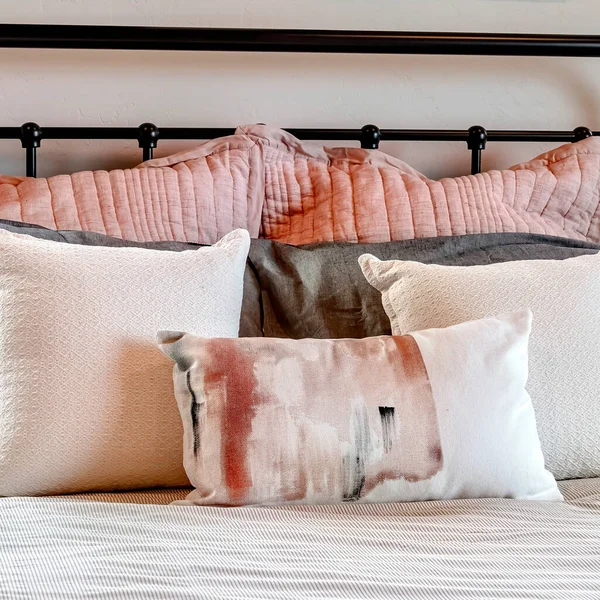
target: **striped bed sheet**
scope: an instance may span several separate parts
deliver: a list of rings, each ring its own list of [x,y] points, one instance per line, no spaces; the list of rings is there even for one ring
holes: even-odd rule
[[[565,504],[492,499],[398,504],[297,507],[229,508],[170,506],[164,504],[183,497],[189,490],[159,490],[135,493],[94,494],[48,498],[0,498],[0,598],[214,599],[364,599],[411,598],[469,599],[524,598],[568,600],[600,598],[600,478],[561,483]]]

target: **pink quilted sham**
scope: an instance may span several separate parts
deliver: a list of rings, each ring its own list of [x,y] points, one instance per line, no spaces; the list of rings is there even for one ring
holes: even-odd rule
[[[211,244],[235,228],[246,228],[254,238],[259,234],[264,189],[262,148],[252,137],[241,135],[234,135],[210,141],[192,150],[147,162],[133,169],[76,173],[72,175],[61,175],[44,179],[0,177],[0,218],[34,223],[50,228],[92,231],[134,241],[166,241],[171,240]]]
[[[292,244],[328,241],[375,242],[425,237],[494,232],[534,232],[600,242],[600,140],[596,137],[558,148],[531,161],[506,170],[435,181],[429,179],[401,161],[379,151],[344,148],[329,148],[303,143],[282,130],[256,125],[239,128],[235,135],[211,141],[189,151],[145,163],[134,169],[78,173],[42,179],[0,178],[0,217],[35,223],[51,228],[90,230],[139,241],[175,240],[210,244],[237,226],[247,228],[253,237],[264,237]]]
[[[267,131],[259,126],[241,129],[250,135],[263,136],[265,167],[265,193],[262,222],[262,236],[291,244],[339,240],[364,243],[417,238],[495,232],[529,232],[600,241],[600,140],[596,137],[562,147],[504,171],[492,171],[478,175],[444,179],[438,181],[430,180],[403,162],[379,151],[342,148],[325,148],[304,144],[283,131]]]

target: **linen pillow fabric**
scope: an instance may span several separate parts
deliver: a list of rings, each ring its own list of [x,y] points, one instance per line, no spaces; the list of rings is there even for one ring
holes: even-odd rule
[[[244,269],[249,243],[248,232],[239,230],[228,235],[213,247],[178,253],[132,248],[91,247],[51,242],[0,230],[0,495],[25,495],[164,486],[187,485],[182,465],[181,426],[172,398],[171,368],[168,360],[154,346],[155,331],[161,326],[184,327],[204,336],[234,337],[238,333]]]
[[[383,307],[380,293],[372,287],[362,275],[358,260],[363,253],[371,253],[384,260],[397,259],[458,266],[465,266],[528,259],[561,259],[598,252],[600,245],[570,239],[522,233],[501,233],[416,239],[375,244],[327,243],[296,247],[270,240],[252,239],[244,277],[244,288],[239,337],[344,338],[358,338],[391,334],[390,322]],[[53,230],[38,226],[0,219],[0,228],[44,239],[82,245],[121,247],[127,246],[174,251],[197,249],[197,244],[171,241],[161,242],[135,242],[92,232],[72,230]]]
[[[298,247],[262,239],[252,239],[244,277],[244,288],[239,337],[343,338],[358,338],[391,334],[391,326],[382,304],[381,294],[369,284],[362,274],[358,259],[363,253],[371,253],[384,260],[397,259],[458,266],[465,266],[528,259],[562,259],[599,252],[600,245],[571,239],[524,233],[501,233],[416,239],[374,244],[330,243],[314,244]],[[119,247],[127,246],[163,250],[180,251],[200,248],[197,244],[171,241],[161,242],[136,242],[85,231],[63,230],[58,231],[28,224],[0,219],[0,228],[40,238],[74,244]]]
[[[506,316],[398,337],[383,336],[356,340],[295,340],[268,338],[206,339],[180,332],[159,332],[160,348],[177,363],[174,368],[175,391],[184,425],[184,465],[195,490],[188,497],[188,503],[230,505],[285,503],[383,502],[474,497],[506,497],[546,500],[562,499],[552,475],[545,471],[531,401],[524,387],[527,377],[527,345],[531,324],[531,313],[523,311]]]
[[[486,266],[450,267],[399,261],[381,261],[365,254],[359,261],[369,282],[382,293],[383,304],[388,315],[395,335],[430,327],[446,327],[463,321],[527,307],[534,313],[534,322],[530,349],[531,367],[528,387],[536,412],[539,433],[548,469],[559,479],[600,476],[600,365],[598,361],[600,333],[600,255],[582,256],[561,261],[543,260],[519,261]]]
[[[187,250],[196,250],[204,246],[192,243],[172,241],[152,242],[138,242],[130,240],[126,240],[89,231],[71,230],[53,230],[38,225],[3,219],[0,219],[0,229],[27,235],[36,238],[72,244],[95,246],[144,248],[154,250],[164,250],[176,252]],[[244,273],[244,287],[242,307],[240,321],[239,335],[245,337],[262,336],[261,302],[259,285],[252,265],[248,259]],[[365,281],[366,287],[374,291]],[[383,312],[381,305],[378,309]],[[258,242],[256,239],[250,244]]]

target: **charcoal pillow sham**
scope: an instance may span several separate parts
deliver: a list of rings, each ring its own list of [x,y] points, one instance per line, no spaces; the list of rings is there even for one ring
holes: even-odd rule
[[[174,376],[175,392],[184,426],[184,465],[195,489],[186,501],[200,504],[233,505],[297,503],[385,502],[482,497],[561,500],[555,481],[544,465],[531,401],[525,389],[531,313],[527,311],[408,335],[335,340],[257,338],[207,339],[179,332],[160,332],[158,337],[161,350],[175,361]]]
[[[364,253],[372,254],[383,260],[401,260],[452,266],[484,265],[530,259],[559,260],[599,252],[600,245],[549,236],[520,233],[500,233],[411,240],[373,244],[327,243],[296,247],[266,240],[252,240],[249,259],[258,280],[264,315],[263,333],[266,337],[317,338],[358,338],[391,334],[390,322],[384,310],[379,292],[369,285],[359,268],[358,259]]]

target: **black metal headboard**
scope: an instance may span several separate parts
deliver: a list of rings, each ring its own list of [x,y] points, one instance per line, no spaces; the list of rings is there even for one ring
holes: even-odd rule
[[[42,48],[266,52],[344,53],[365,54],[411,54],[600,57],[600,36],[455,33],[268,29],[239,29],[205,28],[0,24],[0,48]],[[367,125],[360,129],[291,128],[286,130],[301,139],[354,141],[359,140],[362,148],[377,149],[381,139],[393,141],[463,141],[472,153],[472,174],[481,171],[481,154],[488,142],[575,142],[600,133],[582,126],[570,131],[487,130],[479,125],[466,130],[379,129],[376,125]],[[127,127],[43,127],[31,122],[18,127],[0,127],[0,139],[19,139],[26,152],[26,175],[36,177],[36,151],[43,139],[135,139],[143,152],[143,160],[151,159],[159,139],[184,140],[203,140],[233,134],[232,128],[159,128],[151,123],[144,123],[137,128]]]

